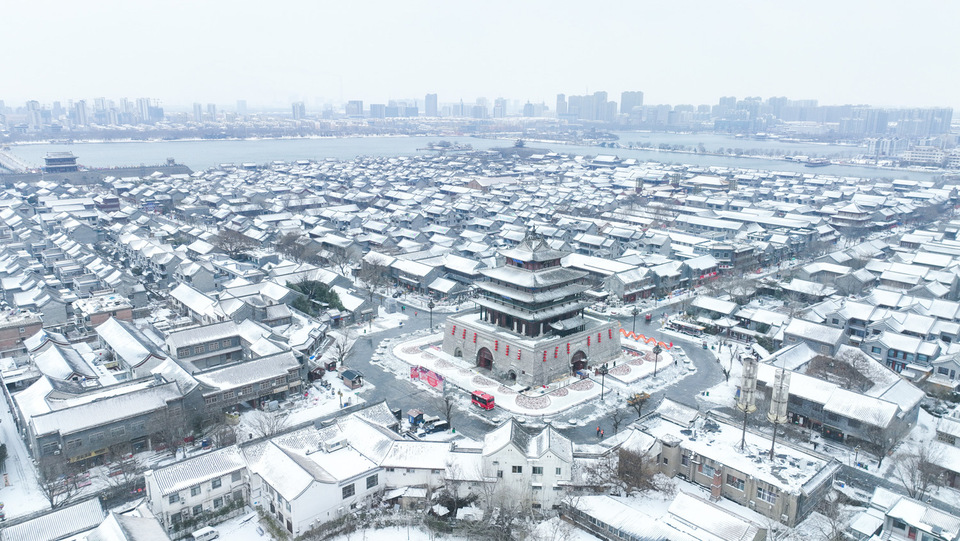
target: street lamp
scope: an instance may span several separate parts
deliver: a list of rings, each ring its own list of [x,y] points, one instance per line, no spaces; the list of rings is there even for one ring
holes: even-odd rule
[[[639,309],[635,306],[634,306],[631,313],[633,317],[633,326],[632,330],[635,335],[636,329],[636,319],[639,313]]]
[[[429,310],[430,318],[430,326],[431,330],[433,328],[432,321],[432,311],[435,306],[434,302],[432,300],[429,300],[427,305]]]
[[[653,377],[655,378],[657,374],[657,367],[659,358],[659,354],[662,352],[662,348],[658,343],[651,349],[655,355],[655,361],[654,372]]]
[[[604,387],[605,375],[609,372],[608,367],[606,363],[602,364],[598,370],[601,376],[601,402],[603,402],[604,396]]]

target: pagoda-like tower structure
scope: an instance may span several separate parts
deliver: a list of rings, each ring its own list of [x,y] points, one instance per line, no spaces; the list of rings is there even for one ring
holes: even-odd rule
[[[491,370],[493,377],[526,385],[540,385],[585,368],[611,360],[620,354],[619,330],[616,324],[585,316],[582,309],[587,305],[582,294],[589,288],[585,282],[586,272],[561,266],[561,260],[567,253],[551,248],[543,237],[529,232],[518,246],[500,251],[503,265],[480,271],[486,279],[476,284],[481,295],[475,300],[480,310],[447,318],[443,349],[448,354],[473,360],[479,367]]]

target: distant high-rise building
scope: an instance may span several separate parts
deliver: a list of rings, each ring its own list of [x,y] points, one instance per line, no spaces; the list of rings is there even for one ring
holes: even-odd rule
[[[292,104],[292,112],[294,120],[300,120],[304,119],[306,115],[305,110],[305,103],[301,101]]]
[[[193,120],[196,122],[203,122],[203,109],[201,103],[193,103]]]
[[[506,116],[507,108],[507,99],[500,97],[494,100],[493,118],[503,118]]]
[[[483,119],[487,117],[487,107],[484,105],[474,105],[471,110],[471,117],[475,119]]]
[[[642,108],[643,104],[643,91],[623,91],[621,95],[620,112],[624,114],[631,114],[635,108]]]
[[[41,107],[39,102],[35,100],[31,100],[26,102],[27,116],[27,123],[30,129],[39,129],[42,123]]]
[[[52,107],[52,113],[54,119],[58,119],[65,114],[62,106],[59,101],[54,101]],[[4,109],[2,100],[0,100],[0,112],[3,112],[3,108]]]
[[[364,113],[363,104],[363,100],[351,100],[347,102],[345,109],[346,115],[349,117],[358,118],[362,118]]]
[[[209,116],[211,121],[215,122],[217,119],[217,110],[216,105],[212,103],[207,103],[207,113]]]
[[[567,103],[565,94],[557,94],[556,101],[556,114],[558,118],[563,115],[567,114]]]
[[[236,105],[237,114],[243,116],[247,115],[247,104],[246,100],[237,100]]]
[[[150,100],[147,98],[138,98],[136,102],[138,118],[140,122],[146,122],[149,118],[149,112]]]
[[[74,106],[73,110],[74,114],[73,122],[79,126],[85,126],[88,124],[87,113],[87,109],[85,100],[79,100]]]
[[[386,117],[386,104],[370,104],[370,117],[376,119],[382,119]]]
[[[425,97],[425,116],[430,117],[438,117],[438,97],[435,93],[433,94],[427,94]]]
[[[610,120],[607,116],[608,109],[607,105],[608,101],[608,94],[604,91],[599,91],[594,93],[594,112],[593,119],[602,121],[606,121]]]

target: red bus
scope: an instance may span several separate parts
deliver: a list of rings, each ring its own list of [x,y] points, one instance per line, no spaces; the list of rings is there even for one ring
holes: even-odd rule
[[[480,391],[474,391],[471,396],[471,402],[482,409],[491,410],[495,407],[495,400],[493,396],[487,393]]]

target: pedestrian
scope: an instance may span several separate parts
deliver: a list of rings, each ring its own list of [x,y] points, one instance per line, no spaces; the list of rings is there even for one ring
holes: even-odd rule
[[[598,439],[600,434],[601,428],[600,430],[599,424],[596,429],[596,432]]]
[[[600,432],[600,439],[603,439],[604,435],[604,431],[602,429]]]

